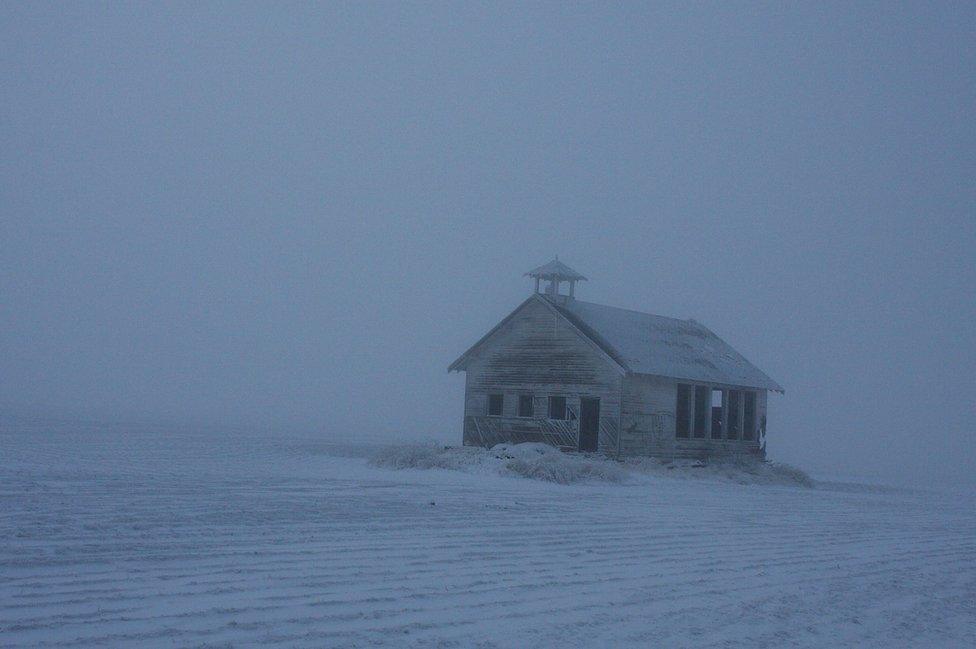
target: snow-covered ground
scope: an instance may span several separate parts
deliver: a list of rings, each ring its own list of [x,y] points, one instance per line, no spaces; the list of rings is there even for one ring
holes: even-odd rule
[[[373,466],[361,451],[292,436],[175,433],[143,428],[19,423],[0,426],[0,646],[523,647],[833,647],[976,647],[976,501],[971,494],[953,495],[831,483],[812,488],[748,484],[712,479],[680,479],[655,471],[620,481],[559,484],[480,471],[392,469]]]

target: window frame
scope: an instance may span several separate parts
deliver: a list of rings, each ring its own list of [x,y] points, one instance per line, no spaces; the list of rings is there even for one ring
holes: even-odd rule
[[[517,408],[517,417],[524,418],[534,418],[534,395],[530,393],[523,393],[518,395]],[[528,402],[528,413],[523,412],[523,403]]]
[[[727,393],[725,408],[726,416],[728,420],[725,426],[725,439],[735,441],[741,439],[741,434],[739,418],[740,411],[744,405],[741,390],[729,389]]]
[[[718,387],[712,386],[709,401],[710,433],[708,437],[709,440],[721,440],[725,439],[725,430],[727,427],[727,389]],[[718,426],[716,429],[715,412],[715,408],[719,408]],[[715,392],[719,393],[719,406],[715,406]]]
[[[548,395],[547,412],[547,418],[556,421],[565,421],[569,420],[569,404],[566,396],[560,395]],[[562,399],[562,417],[553,417],[553,404],[554,400],[558,400]]]
[[[491,417],[500,417],[504,416],[504,393],[493,392],[487,394],[486,405],[486,416]],[[498,410],[497,414],[492,412],[492,403],[493,397],[498,397]]]
[[[759,397],[758,392],[751,390],[743,391],[743,420],[742,441],[755,441],[758,436],[757,430],[758,426],[758,409]],[[751,401],[751,421],[750,426],[749,407]]]
[[[675,437],[678,439],[691,439],[694,428],[693,416],[693,403],[695,391],[694,384],[678,383],[676,390],[675,421]]]
[[[694,414],[691,423],[691,437],[695,439],[707,439],[709,436],[709,432],[711,413],[711,387],[703,384],[694,384],[692,397],[694,406],[693,410]]]

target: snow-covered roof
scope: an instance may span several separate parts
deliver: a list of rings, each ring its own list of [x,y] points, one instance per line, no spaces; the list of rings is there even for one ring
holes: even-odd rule
[[[621,365],[631,372],[697,381],[766,389],[782,392],[782,387],[707,328],[693,320],[682,320],[575,300],[550,303]]]
[[[588,279],[577,272],[556,258],[550,262],[525,273],[525,276],[528,276],[543,279],[552,279],[557,276],[560,280],[566,281],[585,280]]]

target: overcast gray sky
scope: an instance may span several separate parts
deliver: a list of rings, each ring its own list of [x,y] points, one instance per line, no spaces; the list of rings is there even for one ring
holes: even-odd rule
[[[321,4],[3,4],[0,9],[0,403],[7,412],[63,413],[115,419],[306,429],[326,438],[428,436],[459,441],[463,376],[447,374],[445,366],[530,293],[522,272],[557,255],[591,279],[578,290],[582,299],[702,321],[787,388],[787,395],[771,397],[770,455],[804,465],[906,476],[973,480],[976,407],[976,74],[976,4],[846,3],[795,4]]]

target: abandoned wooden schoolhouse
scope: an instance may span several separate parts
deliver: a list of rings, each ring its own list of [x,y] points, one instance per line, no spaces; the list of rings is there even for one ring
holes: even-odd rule
[[[499,443],[543,442],[569,450],[598,452],[614,456],[704,457],[737,454],[764,455],[768,391],[784,392],[778,384],[703,325],[693,320],[682,320],[576,300],[576,283],[587,279],[557,259],[526,273],[536,281],[533,294],[455,361],[448,370],[466,372],[463,432],[463,444],[489,447]]]

